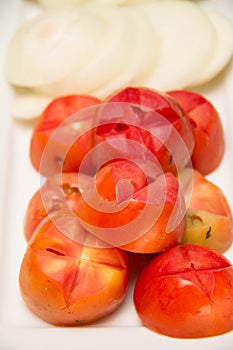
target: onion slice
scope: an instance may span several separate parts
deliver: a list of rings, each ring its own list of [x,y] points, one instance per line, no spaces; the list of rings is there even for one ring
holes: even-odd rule
[[[131,20],[132,23],[129,29],[132,29],[134,33],[133,41],[130,46],[130,50],[126,59],[122,61],[121,71],[114,75],[114,79],[109,80],[107,83],[101,85],[101,87],[96,90],[91,91],[92,94],[100,98],[105,98],[116,90],[124,87],[128,85],[136,85],[142,81],[143,77],[147,75],[156,61],[157,57],[157,51],[160,45],[160,40],[157,35],[153,30],[153,27],[147,19],[147,17],[133,8],[122,8],[121,11],[127,13],[129,18],[128,23],[128,27]],[[124,40],[121,45],[127,45],[126,41]],[[121,49],[119,46],[118,53]]]
[[[213,55],[208,63],[201,70],[194,78],[189,86],[199,85],[207,82],[215,77],[229,62],[232,57],[233,53],[233,22],[221,14],[216,12],[208,12],[207,14],[210,20],[213,24],[216,31],[216,36],[217,36],[215,48]]]
[[[22,92],[20,93],[16,93],[16,94],[13,100],[11,114],[13,118],[17,119],[28,120],[35,119],[40,116],[49,103],[51,102],[52,98],[50,98],[42,96],[35,94],[32,92]]]
[[[103,35],[106,29],[101,18],[94,14],[84,9],[78,8],[78,10],[71,11],[48,10],[30,20],[21,26],[12,39],[7,50],[6,61],[6,76],[8,81],[13,84],[28,87],[42,85],[54,82],[66,76],[76,69],[80,69],[93,59],[100,44],[103,39]]]
[[[80,4],[88,4],[103,5],[101,4],[108,5],[132,5],[155,1],[157,0],[38,0],[44,7],[51,8],[61,8],[74,7]]]
[[[138,9],[147,15],[154,27],[156,31],[162,40],[161,48],[158,52],[158,59],[151,73],[150,77],[140,82],[146,86],[162,90],[179,89],[186,87],[192,81],[195,74],[199,72],[201,68],[205,66],[213,53],[216,38],[214,28],[206,14],[198,5],[189,1],[178,1],[159,1],[152,4],[138,5]]]
[[[122,72],[123,67],[125,67],[129,57],[135,45],[135,32],[133,20],[126,11],[117,7],[97,7],[92,5],[88,9],[92,14],[94,16],[98,16],[103,22],[106,29],[103,35],[103,39],[100,44],[96,49],[96,53],[92,60],[88,60],[83,68],[73,71],[63,79],[55,82],[46,86],[41,86],[37,88],[37,92],[49,95],[56,95],[74,92],[83,93],[89,93],[93,90],[113,79]],[[94,30],[98,30],[97,26]]]
[[[81,4],[86,3],[86,0],[38,0],[38,2],[42,5],[47,8],[57,9],[58,8],[68,8],[76,6]]]

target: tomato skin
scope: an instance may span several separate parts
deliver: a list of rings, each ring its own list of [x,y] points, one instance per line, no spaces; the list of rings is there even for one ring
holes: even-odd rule
[[[156,113],[159,114],[168,122],[167,125],[174,127],[186,145],[187,153],[191,154],[193,150],[194,144],[193,132],[188,120],[178,104],[173,98],[161,92],[143,87],[128,87],[119,91],[118,91],[109,97],[103,102],[108,103],[114,103],[118,102],[135,104],[138,106],[146,107],[153,112],[153,122],[157,123]],[[115,125],[110,123],[108,129],[106,126],[97,128],[95,135],[95,143],[97,144],[109,139],[109,138],[122,137],[128,140],[133,140],[143,145],[152,152],[159,162],[164,172],[173,172],[175,175],[180,164],[174,164],[173,153],[175,153],[174,149],[170,150],[156,137],[149,131],[152,129],[146,127],[150,113],[143,112],[143,107],[140,111],[135,108],[134,112],[129,119],[134,120],[133,124],[127,123],[124,124],[124,120],[119,119],[119,123]],[[128,126],[122,130],[118,130],[118,125],[123,125]],[[150,125],[152,124],[152,120],[150,120]]]
[[[30,200],[27,207],[24,220],[24,234],[27,241],[30,239],[33,233],[42,220],[52,213],[62,210],[67,210],[67,205],[72,212],[77,212],[77,205],[78,199],[80,195],[80,190],[78,181],[80,176],[81,180],[86,182],[90,181],[89,175],[81,174],[73,173],[63,173],[61,174],[57,174],[47,179],[45,183],[42,188],[37,191]]]
[[[74,172],[78,171],[81,162],[84,157],[92,147],[92,142],[91,131],[82,132],[86,129],[86,124],[90,125],[88,120],[80,121],[80,127],[79,134],[75,143],[70,142],[60,141],[59,137],[50,141],[49,148],[46,149],[46,164],[41,163],[43,153],[50,138],[53,134],[56,128],[60,126],[63,122],[76,113],[86,108],[100,104],[100,99],[85,95],[69,95],[54,99],[47,107],[42,114],[35,125],[31,139],[30,148],[30,156],[31,162],[35,169],[43,175],[46,176],[50,176],[62,170],[64,172]],[[67,152],[67,148],[69,148],[68,154]]]
[[[54,224],[59,216],[54,216],[52,221],[48,218],[43,221],[34,233],[29,243],[21,265],[19,277],[20,288],[23,299],[31,311],[47,322],[59,326],[77,326],[91,322],[110,314],[119,307],[125,295],[128,282],[128,259],[126,254],[122,251],[116,248],[95,248],[75,242],[62,234]],[[89,235],[80,226],[80,235],[86,235],[88,241],[90,241]],[[95,239],[91,238],[93,245],[98,241]],[[60,214],[65,217],[66,213]],[[69,214],[66,219],[69,220]]]
[[[108,164],[99,170],[96,176],[93,186],[88,191],[88,202],[85,197],[80,196],[78,200],[78,217],[83,226],[91,233],[112,245],[131,252],[142,253],[154,253],[168,249],[180,243],[182,239],[184,228],[184,215],[180,218],[180,222],[173,226],[171,232],[167,232],[167,226],[170,218],[174,210],[176,210],[179,186],[177,180],[173,174],[167,173],[156,178],[152,183],[148,184],[145,175],[139,167],[130,161],[124,160],[120,160]],[[131,183],[133,190],[129,198],[122,198],[119,204],[117,200],[117,195],[120,192],[117,186],[123,178]],[[108,203],[110,209],[108,212],[101,209]],[[148,200],[148,193],[152,193],[153,198]],[[94,190],[98,191],[98,200]],[[182,211],[181,205],[178,210]],[[124,189],[123,194],[127,191]]]
[[[195,144],[192,156],[192,161],[193,167],[199,171],[204,175],[206,175],[214,171],[219,165],[223,157],[225,146],[223,129],[219,114],[212,104],[204,97],[194,92],[181,90],[177,90],[175,91],[169,91],[168,94],[174,98],[180,105],[189,119],[192,127],[195,141]]]
[[[139,276],[135,286],[134,295],[134,302],[136,310],[142,322],[149,328],[157,332],[171,337],[182,338],[198,338],[216,336],[233,330],[233,269],[229,261],[219,254],[212,250],[195,245],[185,245],[183,246],[178,246],[156,256],[144,269]]]
[[[198,244],[215,250],[220,253],[224,253],[231,245],[233,240],[233,221],[231,209],[226,198],[220,188],[209,181],[197,171],[193,171],[193,189],[191,198],[186,215],[186,224],[183,239],[183,244]]]
[[[181,119],[181,118],[186,119],[176,101],[165,94],[161,92],[151,89],[143,87],[137,88],[139,87],[128,87],[116,92],[112,95],[107,98],[105,102],[127,102],[142,106],[147,107],[154,111],[156,111],[162,115],[172,123]]]

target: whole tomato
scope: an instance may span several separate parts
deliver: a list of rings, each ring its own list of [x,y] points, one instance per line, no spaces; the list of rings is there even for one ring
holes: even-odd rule
[[[215,250],[222,254],[231,246],[233,239],[233,225],[232,212],[225,196],[219,187],[209,181],[197,171],[193,171],[193,189],[190,202],[186,214],[186,222],[184,234],[182,243],[186,244],[189,243],[198,244]]]
[[[19,277],[20,288],[23,299],[31,311],[47,322],[59,326],[76,326],[91,322],[110,314],[119,307],[125,295],[128,282],[128,261],[126,253],[116,248],[98,248],[99,241],[84,230],[69,214],[62,212],[44,220],[34,233],[29,243],[21,265]],[[74,232],[75,241],[63,234],[63,229],[68,227]]]
[[[145,159],[150,152],[161,166],[164,172],[168,172],[177,173],[177,168],[181,168],[186,165],[193,150],[194,144],[193,132],[188,120],[178,104],[173,98],[161,92],[146,88],[128,87],[118,91],[104,101],[106,105],[98,112],[98,125],[94,133],[94,144],[98,145],[105,142],[105,146],[104,151],[96,152],[95,159],[98,165],[103,165],[107,153],[109,153],[109,158],[127,158],[134,159],[138,158]],[[133,142],[138,143],[141,147],[134,148]]]
[[[200,95],[190,91],[179,90],[167,92],[176,100],[184,111],[188,118],[193,129],[195,144],[192,156],[192,166],[204,175],[206,175],[214,171],[219,165],[223,157],[225,146],[223,129],[219,114],[215,108],[207,99]]]
[[[60,173],[62,174],[57,174],[47,179],[45,183],[33,196],[30,200],[27,207],[24,220],[24,231],[25,237],[28,241],[31,237],[33,233],[42,220],[51,214],[57,211],[66,210],[70,210],[75,213],[77,210],[77,202],[80,195],[80,191],[79,180],[81,177],[81,182],[90,182],[90,177],[84,174],[70,173]]]
[[[68,123],[70,117],[76,113],[89,107],[100,104],[100,99],[85,95],[70,95],[57,98],[50,103],[39,118],[34,128],[30,145],[30,157],[32,164],[36,170],[45,176],[50,176],[61,171],[66,172],[77,172],[83,159],[92,147],[91,116],[87,113],[78,117],[72,122]],[[91,163],[87,168],[86,172],[91,172]],[[63,128],[55,132],[55,130],[63,124]]]
[[[128,251],[140,253],[152,253],[161,251],[176,245],[181,242],[184,228],[184,220],[185,210],[182,196],[179,192],[179,185],[175,176],[170,173],[163,174],[158,176],[153,179],[146,175],[146,171],[137,164],[131,161],[125,160],[119,160],[103,166],[93,179],[93,183],[78,199],[78,216],[81,223],[87,230],[104,241],[114,246],[117,246]]]
[[[229,261],[215,251],[195,245],[178,246],[156,256],[144,269],[139,276],[135,286],[134,295],[134,302],[136,310],[142,322],[149,328],[157,332],[171,337],[184,338],[197,338],[214,336],[222,334],[233,330],[233,268]]]

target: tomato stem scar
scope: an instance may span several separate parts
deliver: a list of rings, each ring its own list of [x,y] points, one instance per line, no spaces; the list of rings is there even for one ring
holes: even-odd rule
[[[211,225],[206,233],[205,239],[207,239],[211,237],[211,228],[212,230]]]

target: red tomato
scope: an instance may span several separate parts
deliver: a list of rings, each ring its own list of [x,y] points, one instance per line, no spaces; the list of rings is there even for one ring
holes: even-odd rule
[[[167,93],[174,98],[180,105],[189,119],[192,126],[195,140],[195,145],[192,157],[192,163],[194,168],[200,171],[203,175],[207,175],[216,169],[219,165],[223,156],[225,147],[223,130],[220,118],[218,113],[212,104],[202,96],[196,93],[189,91],[177,90],[179,91],[171,91]]]
[[[72,124],[67,126],[68,130],[60,134],[54,134],[55,129],[59,127],[63,122],[76,113],[88,107],[96,105],[100,103],[99,99],[90,96],[80,95],[71,95],[58,98],[51,102],[40,117],[36,124],[32,135],[30,149],[30,155],[31,161],[35,169],[43,175],[48,176],[52,175],[61,171],[66,172],[74,172],[78,171],[81,162],[92,146],[92,142],[91,131],[85,131],[91,128],[89,117],[87,113],[84,119],[75,120],[75,128],[73,128]],[[46,147],[46,159],[41,163],[43,153]],[[48,143],[48,141],[53,134],[53,139]],[[73,139],[77,140],[73,143]]]
[[[132,162],[127,160],[120,160],[108,164],[101,169],[97,174],[92,186],[78,198],[78,216],[83,226],[90,232],[112,245],[117,246],[129,251],[143,253],[151,253],[161,251],[169,248],[181,242],[184,228],[184,208],[182,208],[182,201],[178,192],[179,187],[177,179],[171,173],[163,174],[150,183],[140,167]],[[168,230],[169,223],[175,214],[180,213],[179,221],[172,223],[171,230]]]
[[[183,243],[189,243],[198,244],[215,250],[223,254],[230,246],[233,240],[233,221],[230,207],[222,191],[215,185],[203,177],[198,171],[194,171],[193,182],[193,190],[186,216],[186,224],[183,239]]]
[[[111,313],[119,307],[125,295],[128,281],[128,262],[127,255],[122,251],[116,248],[94,248],[98,244],[98,240],[92,237],[80,226],[76,222],[76,229],[86,244],[81,244],[71,240],[60,232],[56,227],[60,219],[64,225],[69,225],[71,217],[63,212],[58,216],[54,216],[51,222],[51,219],[44,220],[35,232],[28,246],[21,266],[19,278],[21,293],[24,300],[31,311],[47,322],[55,325],[64,326],[76,326],[91,322],[107,315]]]
[[[185,144],[187,148],[186,163],[193,150],[194,144],[192,129],[186,117],[175,100],[168,96],[160,92],[146,88],[129,87],[117,92],[105,101],[107,104],[103,113],[104,116],[102,122],[105,125],[99,125],[96,130],[95,135],[95,145],[105,141],[109,141],[109,148],[105,151],[98,154],[100,166],[104,163],[103,159],[107,152],[115,154],[112,139],[123,139],[117,148],[119,152],[118,158],[124,158],[128,158],[130,146],[128,141],[128,148],[125,140],[132,140],[142,145],[151,152],[156,158],[165,172],[171,172],[175,174],[178,167],[186,165],[182,163],[185,157],[180,155],[184,150]],[[135,147],[131,146],[130,152],[135,152],[131,158],[138,158],[142,152],[141,158],[145,157],[145,151],[142,146],[140,150],[131,150]],[[113,106],[108,107],[108,103],[115,103],[117,112],[111,113]],[[181,137],[180,144],[176,139],[174,142],[174,130],[176,130],[176,138]],[[107,110],[116,117],[111,119],[107,113],[104,113]],[[121,111],[119,105],[115,102],[120,102],[124,105]],[[126,106],[126,103],[130,103],[131,105]],[[132,104],[135,104],[134,108]]]
[[[31,237],[33,233],[42,220],[49,215],[57,211],[69,209],[75,213],[77,210],[77,202],[80,195],[80,190],[78,182],[81,176],[82,181],[88,182],[90,180],[89,176],[84,174],[70,173],[63,173],[49,178],[42,187],[42,188],[35,193],[29,202],[26,212],[25,216],[24,225],[24,232],[27,242]]]
[[[139,276],[135,286],[134,295],[134,303],[137,312],[144,325],[153,330],[168,336],[180,338],[197,338],[215,336],[231,331],[233,328],[233,269],[229,261],[215,251],[195,245],[186,245],[182,246],[178,246],[166,252],[157,255],[145,268]]]

